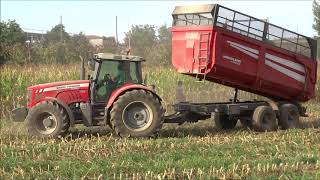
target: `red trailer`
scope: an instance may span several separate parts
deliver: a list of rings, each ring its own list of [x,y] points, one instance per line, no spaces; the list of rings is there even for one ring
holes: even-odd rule
[[[172,42],[172,63],[178,72],[250,92],[270,98],[274,100],[286,100],[304,102],[309,100],[315,96],[315,89],[317,69],[316,54],[316,41],[313,39],[269,23],[265,21],[230,9],[219,5],[202,5],[200,6],[180,6],[176,7],[173,13]]]
[[[212,117],[217,125],[226,130],[234,127],[239,118],[242,123],[260,131],[268,131],[277,129],[278,125],[285,129],[298,126],[299,122],[299,116],[305,116],[306,109],[299,104],[309,100],[315,96],[315,91],[317,68],[317,47],[316,40],[272,24],[268,22],[230,9],[217,4],[210,5],[182,6],[176,7],[173,12],[172,43],[172,64],[178,72],[195,77],[201,80],[206,80],[235,88],[235,94],[231,102],[215,103],[198,103],[182,102],[175,105],[175,110],[183,117],[179,120],[190,119],[190,121]],[[254,101],[238,102],[237,95],[237,89],[246,91],[267,97],[271,101]]]

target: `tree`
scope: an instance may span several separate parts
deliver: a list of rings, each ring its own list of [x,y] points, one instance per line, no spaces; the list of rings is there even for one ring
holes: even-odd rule
[[[63,24],[59,24],[55,26],[51,29],[52,30],[47,32],[47,40],[49,43],[52,42],[58,42],[62,40],[62,42],[66,42],[64,41],[69,40],[70,36],[65,30],[65,26]],[[61,32],[62,30],[62,34]]]
[[[62,24],[58,24],[51,29],[51,31],[47,32],[47,45],[50,46],[54,43],[53,47],[55,47],[55,55],[54,55],[56,64],[57,63],[63,63],[61,64],[67,63],[66,61],[70,59],[66,59],[66,41],[67,43],[70,39],[70,35],[65,31],[65,26]]]
[[[69,61],[79,61],[79,56],[80,56],[86,60],[87,59],[91,56],[91,52],[92,53],[94,48],[91,46],[88,40],[85,35],[81,32],[78,34],[76,34],[70,37],[70,39],[67,44],[67,56]]]
[[[170,29],[165,25],[163,25],[159,27],[158,32],[158,38],[160,42],[166,42],[164,43],[171,42],[171,34]]]
[[[102,50],[103,52],[116,53],[114,54],[119,53],[118,50],[118,45],[115,39],[115,37],[103,37],[103,50]]]
[[[0,35],[0,40],[1,44],[12,45],[18,43],[24,43],[26,39],[26,37],[22,29],[21,29],[19,24],[14,20],[12,21],[8,20],[8,22],[1,22],[0,25],[1,32]]]
[[[127,34],[126,32],[125,42],[128,46],[129,42],[129,37],[130,39],[131,52],[135,55],[146,57],[146,56],[151,48],[152,48],[156,41],[156,35],[154,26],[146,25],[134,25],[136,26],[132,26],[130,31]]]
[[[23,61],[25,60],[26,49],[24,45],[26,38],[26,37],[22,29],[21,29],[19,24],[15,21],[8,20],[7,22],[0,22],[0,65],[1,65],[8,61],[18,60]]]
[[[166,66],[171,64],[171,50],[172,52],[171,43],[171,33],[169,29],[166,25],[163,25],[159,27],[157,31],[158,36],[155,44],[149,52],[146,57],[149,61],[150,62],[149,64],[155,65],[159,65]]]
[[[133,55],[141,56],[147,60],[146,63],[149,65],[154,65],[159,66],[170,65],[171,59],[171,33],[169,29],[165,24],[156,29],[154,26],[146,25],[140,25],[138,26],[132,26],[130,31],[126,35],[125,40],[125,44],[128,45],[129,43],[129,37],[130,39],[131,51]]]
[[[313,8],[314,20],[313,29],[317,31],[317,32],[320,37],[320,4],[315,0],[314,0],[313,4]]]

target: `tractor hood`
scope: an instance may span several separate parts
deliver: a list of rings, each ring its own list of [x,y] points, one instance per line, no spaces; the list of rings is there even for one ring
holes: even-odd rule
[[[88,102],[89,98],[88,90],[89,86],[89,80],[78,80],[74,81],[67,81],[50,83],[42,84],[37,85],[28,87],[27,90],[28,90],[27,97],[28,101],[27,102],[27,108],[31,108],[39,102],[52,98],[56,99],[68,105],[69,104],[79,102]]]
[[[89,80],[76,80],[74,81],[66,81],[50,83],[40,84],[28,87],[28,90],[34,91],[35,90],[40,92],[44,92],[60,90],[69,89],[73,89],[83,87],[88,87],[89,83]]]

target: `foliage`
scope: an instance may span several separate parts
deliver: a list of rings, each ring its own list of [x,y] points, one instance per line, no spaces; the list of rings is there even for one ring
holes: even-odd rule
[[[169,65],[171,58],[171,34],[168,27],[165,25],[160,26],[157,30],[154,26],[144,25],[135,25],[137,26],[132,26],[130,31],[126,35],[125,42],[128,46],[130,38],[130,45],[132,54],[144,57],[147,61],[147,64],[155,66],[164,65]]]
[[[10,21],[6,22],[1,22],[1,36],[0,65],[5,63],[12,64],[26,64],[57,63],[64,64],[68,63],[79,62],[80,58],[78,57],[80,56],[85,59],[87,59],[92,56],[94,49],[89,43],[88,39],[86,38],[85,34],[81,33],[71,36],[64,30],[64,26],[59,24],[52,28],[52,30],[48,32],[44,35],[45,39],[44,41],[36,41],[34,42],[26,41],[26,35],[15,21]],[[63,42],[61,42],[60,37],[60,32],[62,26]]]
[[[25,39],[24,33],[20,27],[20,25],[14,20],[8,20],[8,22],[0,22],[0,26],[1,30],[0,37],[1,44],[12,45],[16,44],[17,43],[24,43]]]
[[[65,26],[63,24],[59,24],[55,26],[50,30],[52,31],[47,32],[47,38],[46,38],[48,42],[64,42],[68,40],[69,40],[70,36],[65,30]]]
[[[25,43],[25,38],[24,33],[20,27],[20,25],[14,21],[9,20],[6,22],[0,22],[0,31],[1,29],[0,36],[0,66],[10,59],[14,58],[20,61],[19,62],[25,58],[25,48],[23,45],[24,41]]]
[[[314,22],[313,26],[314,30],[318,31],[317,32],[319,36],[320,34],[320,6],[319,2],[318,2],[315,0],[313,2],[313,6]]]
[[[21,106],[25,105],[26,95],[26,87],[42,83],[69,80],[75,80],[79,78],[79,64],[71,64],[63,65],[58,64],[54,65],[39,65],[35,66],[31,65],[24,66],[6,65],[0,69],[0,117],[10,118],[10,111],[15,107]],[[172,105],[175,101],[175,95],[170,92],[174,92],[178,81],[182,81],[185,87],[184,90],[188,101],[193,102],[215,102],[228,101],[233,95],[233,89],[217,84],[206,81],[202,83],[196,83],[194,78],[178,73],[173,69],[169,68],[155,68],[152,66],[148,66],[143,69],[144,77],[147,73],[148,80],[148,84],[152,84],[156,86],[156,92],[163,98],[168,114],[172,111]],[[240,90],[239,95],[240,100],[262,99],[256,95],[241,91]],[[320,83],[317,83],[316,88],[316,98],[309,104],[320,104]],[[54,51],[48,50],[43,53],[49,53]],[[320,118],[320,114],[312,116]],[[318,73],[318,79],[320,79],[320,70]],[[46,56],[54,56],[51,54],[46,54]],[[319,114],[320,111],[316,110]],[[49,60],[53,61],[54,59]]]
[[[86,38],[85,34],[81,33],[77,34],[76,34],[71,37],[66,46],[67,50],[67,51],[66,55],[68,60],[67,63],[71,63],[78,60],[80,56],[86,60],[87,59],[92,56],[94,49],[89,43],[88,39]]]
[[[130,46],[133,53],[134,51],[134,54],[139,56],[146,57],[146,56],[151,48],[152,48],[155,42],[156,38],[156,32],[154,26],[146,25],[134,25],[136,26],[132,26],[130,31],[127,34],[126,32],[125,42],[128,46],[130,40]]]
[[[119,44],[117,43],[115,38],[113,37],[103,37],[103,47],[102,52],[105,52],[117,54],[121,53],[118,51],[120,50],[119,48]]]
[[[163,26],[160,26],[157,32],[158,32],[158,36],[156,42],[152,48],[150,50],[146,56],[146,59],[152,61],[149,64],[160,66],[170,66],[171,64],[171,50],[172,52],[171,43],[171,33],[169,29],[166,25],[161,25]]]
[[[83,130],[81,126],[72,129],[70,136],[59,140],[30,137],[26,135],[25,124],[8,122],[12,108],[25,105],[26,101],[26,87],[41,83],[69,80],[74,80],[78,78],[78,64],[71,64],[63,65],[57,64],[55,65],[20,66],[6,65],[0,69],[0,158],[0,179],[35,179],[39,177],[47,179],[198,179],[258,179],[262,177],[269,179],[276,179],[280,177],[290,179],[320,179],[320,133],[319,129],[299,129],[266,133],[256,133],[239,126],[233,131],[218,131],[210,120],[197,123],[186,123],[182,126],[172,125],[165,125],[156,138],[136,139],[125,138],[121,139],[114,137],[107,128]],[[180,74],[169,68],[147,68],[143,72],[148,75],[148,84],[155,84],[157,93],[163,98],[167,113],[171,113],[171,104],[175,102],[174,94],[177,81],[183,81],[186,96],[188,101],[196,102],[227,101],[234,91],[230,88],[209,82],[196,83],[194,78]],[[320,98],[307,104],[309,117],[303,120],[306,124],[320,118]],[[240,100],[256,99],[255,95],[240,91]],[[319,85],[317,95],[320,96]]]
[[[26,64],[30,63],[34,64],[49,63],[57,63],[64,64],[68,63],[79,62],[79,56],[87,59],[92,56],[93,53],[102,52],[107,52],[121,54],[125,54],[130,40],[131,54],[141,56],[148,60],[146,64],[156,66],[165,66],[170,65],[171,53],[171,34],[167,26],[163,25],[158,28],[148,25],[140,25],[132,26],[130,30],[126,35],[124,44],[116,42],[115,37],[103,37],[103,48],[95,49],[89,42],[85,34],[81,33],[70,36],[65,30],[64,25],[60,24],[55,26],[43,36],[45,40],[26,43],[26,35],[15,21],[10,21],[1,23],[1,29],[6,32],[1,35],[2,40],[1,45],[1,64],[7,63],[12,64]]]

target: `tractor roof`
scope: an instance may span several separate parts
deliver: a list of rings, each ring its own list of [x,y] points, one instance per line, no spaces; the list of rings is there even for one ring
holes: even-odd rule
[[[94,55],[94,58],[100,60],[115,60],[132,61],[144,61],[146,60],[141,57],[137,56],[126,55],[122,55],[109,53],[99,53]]]

